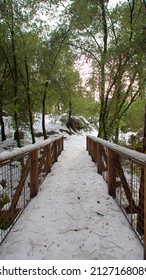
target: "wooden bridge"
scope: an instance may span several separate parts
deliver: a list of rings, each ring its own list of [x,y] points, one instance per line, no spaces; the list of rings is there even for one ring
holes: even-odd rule
[[[97,165],[97,172],[102,175],[107,183],[108,187],[108,192],[116,201],[127,218],[137,237],[143,245],[144,249],[144,259],[146,259],[146,221],[144,220],[146,202],[145,200],[146,194],[144,193],[146,189],[146,155],[124,148],[95,137],[87,136],[87,149],[93,160]],[[22,212],[29,202],[31,198],[37,195],[39,188],[47,174],[51,171],[52,166],[57,160],[63,149],[63,137],[56,137],[52,140],[47,140],[42,143],[28,146],[22,148],[17,151],[1,154],[0,161],[0,181],[2,186],[1,190],[0,205],[0,221],[1,241],[2,242]]]

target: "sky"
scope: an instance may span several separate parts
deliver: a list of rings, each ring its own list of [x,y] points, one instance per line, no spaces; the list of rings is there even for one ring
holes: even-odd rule
[[[127,0],[109,0],[109,4],[112,6],[114,6],[118,3],[121,2],[125,2]]]

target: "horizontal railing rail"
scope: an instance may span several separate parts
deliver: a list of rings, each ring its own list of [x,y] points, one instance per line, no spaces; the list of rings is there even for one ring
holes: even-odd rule
[[[37,195],[40,186],[46,176],[51,170],[52,165],[56,162],[63,149],[63,136],[50,139],[48,139],[39,143],[27,145],[21,148],[17,148],[10,152],[11,151],[2,152],[0,155],[0,244],[2,242],[30,200],[32,198]]]
[[[91,136],[87,136],[87,149],[93,160],[97,165],[97,169],[98,173],[102,175],[107,182],[108,190],[109,195],[113,196],[124,213],[130,224],[137,236],[140,240],[144,247],[144,259],[146,259],[146,154],[140,153],[136,151],[125,148],[102,139]]]

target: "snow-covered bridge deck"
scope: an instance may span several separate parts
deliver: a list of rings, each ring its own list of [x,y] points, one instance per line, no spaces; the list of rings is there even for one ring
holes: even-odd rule
[[[70,260],[75,259],[80,259],[84,260],[89,259],[121,259],[125,260],[130,259],[134,259],[138,260],[143,259],[143,248],[140,242],[135,235],[125,217],[112,197],[107,194],[107,186],[103,178],[96,172],[98,170],[85,149],[86,136],[76,135],[65,140],[64,146],[64,150],[58,160],[52,168],[52,172],[45,179],[37,196],[31,200],[5,240],[0,247],[0,259],[46,259],[66,259]]]

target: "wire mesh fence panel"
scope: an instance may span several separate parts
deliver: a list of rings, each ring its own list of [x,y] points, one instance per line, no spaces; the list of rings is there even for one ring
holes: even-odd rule
[[[20,149],[18,152],[7,155],[1,155],[0,162],[0,244],[2,242],[32,197],[38,194],[38,189],[48,173],[51,172],[51,167],[63,149],[63,137],[59,137],[56,139],[49,139],[35,146],[33,145]]]
[[[130,150],[109,142],[102,139],[93,137],[91,136],[87,136],[87,149],[92,158],[92,160],[96,161],[98,173],[102,175],[107,184],[108,189],[108,193],[114,197],[123,212],[128,220],[132,228],[144,246],[144,252],[146,252],[146,222],[144,218],[144,211],[146,211],[146,197],[145,193],[146,185],[146,156],[145,154]]]
[[[0,242],[2,242],[4,237],[5,237],[10,230],[19,215],[23,210],[26,206],[30,199],[30,197],[29,176],[28,175],[23,185],[23,189],[17,199],[17,193],[17,192],[21,178],[23,173],[23,169],[28,158],[28,155],[24,156],[26,157],[19,158],[15,160],[10,160],[2,165],[0,168]],[[14,203],[17,202],[16,205],[15,207]]]
[[[117,159],[114,164],[116,182],[116,186],[115,198],[120,207],[123,211],[135,232],[141,241],[142,243],[143,241],[144,227],[144,209],[143,205],[144,197],[144,190],[142,185],[141,187],[141,178],[143,170],[143,168],[139,165],[130,160],[125,159],[118,156]]]
[[[47,148],[43,147],[39,149],[38,152],[38,172],[39,180],[38,178],[39,182],[39,185],[41,185],[41,184],[45,178],[46,174],[46,165],[45,167],[47,153],[46,150],[46,149]]]

